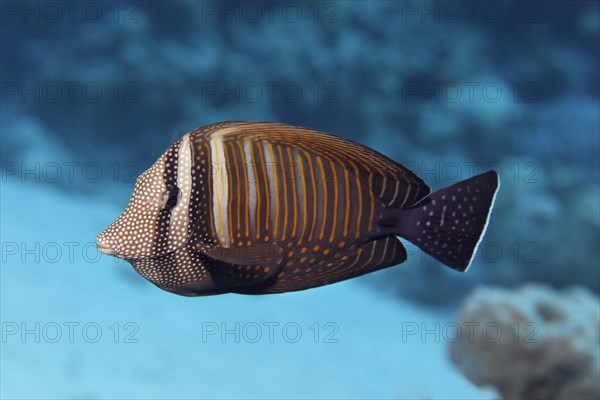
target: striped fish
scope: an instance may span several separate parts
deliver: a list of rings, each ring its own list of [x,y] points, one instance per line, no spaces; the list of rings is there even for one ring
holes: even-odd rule
[[[433,193],[427,185],[411,171],[372,149],[336,136],[304,128],[275,123],[231,121],[196,128],[180,139],[138,178],[131,200],[122,215],[96,238],[100,252],[125,259],[143,276],[162,289],[182,295],[191,296],[225,293],[266,294],[301,290],[333,283],[402,263],[407,259],[407,252],[396,236],[403,237],[449,267],[461,271],[467,270],[486,227],[499,183],[496,172],[487,172]]]

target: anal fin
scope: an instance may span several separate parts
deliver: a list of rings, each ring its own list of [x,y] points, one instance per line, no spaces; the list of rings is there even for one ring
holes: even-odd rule
[[[323,260],[303,268],[300,272],[294,272],[295,267],[283,268],[274,283],[269,286],[248,287],[236,292],[250,294],[263,294],[302,290],[334,283],[359,276],[402,263],[407,260],[407,252],[401,242],[395,236],[391,235],[367,242],[354,251],[339,258]]]
[[[192,243],[192,248],[206,258],[205,267],[213,283],[212,294],[235,292],[244,288],[260,285],[268,285],[275,280],[280,268],[283,257],[283,248],[276,244],[259,244],[243,247],[243,246],[227,248],[196,241]]]

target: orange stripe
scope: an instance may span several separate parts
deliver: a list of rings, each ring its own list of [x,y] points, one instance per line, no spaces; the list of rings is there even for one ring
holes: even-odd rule
[[[357,225],[355,234],[355,238],[358,238],[360,234],[360,224],[362,216],[363,203],[362,196],[362,191],[360,182],[359,177],[359,171],[356,165],[349,160],[347,161],[350,162],[354,168],[355,172],[355,181],[357,186],[358,194],[358,200],[359,204],[357,220]]]
[[[369,175],[368,182],[370,201],[371,204],[370,213],[368,224],[368,231],[370,232],[372,228],[373,217],[374,211],[374,207],[373,186],[373,174],[371,170],[368,166],[364,165],[362,166],[368,171]],[[386,178],[384,176],[384,183]],[[378,170],[378,172],[380,172],[381,173],[382,172]]]
[[[351,265],[348,266],[347,269],[350,270],[356,265],[360,258],[362,253],[363,248],[359,248],[357,252],[357,256]]]
[[[350,208],[350,190],[349,181],[348,170],[347,170],[344,165],[344,177],[345,181],[346,197],[345,209],[344,224],[344,229],[343,234],[345,238],[348,234],[348,227]]]
[[[255,185],[256,197],[256,211],[255,215],[256,221],[256,238],[259,239],[260,237],[260,193],[258,181],[258,173],[254,155],[253,144],[251,141],[248,141],[249,147],[250,148],[251,162],[254,172]]]
[[[387,181],[387,177],[384,173],[377,165],[373,164],[368,165],[370,164],[361,163],[362,166],[370,172],[368,173],[372,173],[370,166],[372,166],[383,179],[382,184],[382,190],[385,184],[386,186]],[[373,189],[372,187],[371,185],[371,189]],[[385,195],[385,191],[384,189],[384,193]]]
[[[223,234],[222,211],[221,206],[221,196],[219,193],[219,185],[217,185],[217,204],[219,212],[218,214],[219,230],[219,235],[222,236]],[[221,180],[221,185],[223,185],[222,171],[220,169],[219,152],[218,145],[218,141],[215,140],[211,142],[215,147],[215,152],[216,160],[215,160],[220,178],[216,178]]]
[[[313,203],[312,214],[313,216],[311,228],[309,235],[308,242],[312,241],[312,237],[315,229],[317,213],[317,197],[316,180],[312,164],[312,161],[304,150],[301,150],[306,157],[310,172],[313,192]]]
[[[337,220],[338,198],[338,193],[337,176],[335,170],[335,166],[331,160],[330,159],[330,164],[333,174],[334,197],[333,210],[333,215],[334,213],[333,219],[332,228],[329,240],[330,244],[334,241],[334,237],[335,231],[337,224]]]
[[[303,225],[301,233],[299,237],[298,244],[300,244],[304,235],[306,229],[307,211],[307,199],[306,182],[305,177],[303,171],[304,169],[301,157],[299,155],[297,158],[299,162],[301,174],[300,175],[302,179],[303,189],[303,210],[304,208],[303,217]]]
[[[245,208],[245,236],[248,237],[249,235],[249,196],[249,189],[248,185],[249,185],[247,176],[247,172],[246,167],[247,169],[244,152],[241,141],[236,141],[240,151],[241,162],[243,173],[243,179],[245,184],[246,202],[248,204]],[[242,196],[238,196],[238,198],[240,197]]]
[[[373,219],[375,212],[375,201],[373,195],[373,180],[374,176],[372,171],[368,164],[357,160],[357,164],[359,164],[368,171],[369,175],[368,183],[370,204],[369,215],[368,228],[367,226],[368,231],[371,231],[373,227]],[[381,169],[375,165],[372,165],[382,177],[384,182],[386,182],[386,177]],[[346,146],[350,149],[357,146]],[[358,169],[355,165],[355,170],[358,175]],[[359,221],[361,217],[361,213],[359,213]],[[344,151],[341,147],[339,151]],[[362,196],[358,199],[362,201]],[[358,151],[361,149],[357,147]],[[349,163],[351,161],[348,159]],[[359,188],[360,191],[360,185]]]
[[[288,145],[287,150],[288,157],[290,161],[290,165],[292,177],[293,200],[294,205],[293,206],[294,217],[293,218],[293,226],[291,236],[294,237],[296,233],[297,223],[297,211],[298,213],[297,197],[295,177],[295,167],[293,161],[293,157],[291,153],[291,149]]]
[[[266,220],[265,223],[266,227],[264,228],[268,231],[269,230],[270,212],[270,196],[268,180],[268,174],[267,174],[263,151],[260,142],[257,142],[258,154],[259,152],[261,166],[263,173],[263,179],[265,186],[265,192],[266,212],[265,216]]]
[[[284,204],[284,218],[283,231],[281,241],[285,241],[287,231],[288,215],[287,188],[286,178],[285,171],[285,167],[283,164],[283,157],[281,147],[280,145],[277,145],[278,155],[281,162],[280,166],[281,170],[283,184]]]
[[[382,186],[382,190],[380,192],[380,197],[383,198],[384,193],[385,195],[385,190],[387,181],[387,177],[386,176],[382,174],[383,179]]]
[[[233,202],[232,193],[234,193],[233,189],[233,182],[230,171],[234,171],[230,167],[230,165],[226,165],[226,171],[225,169],[226,177],[228,184],[229,188],[228,195],[229,206],[228,207],[228,219],[230,238],[230,244],[234,244],[234,237],[232,217],[233,213]],[[231,158],[227,156],[227,142],[223,142],[225,160],[224,164],[227,164],[227,161],[231,162]],[[231,142],[230,145],[234,145]]]
[[[271,160],[273,164],[273,176],[275,196],[274,206],[275,212],[275,219],[273,227],[273,235],[274,239],[277,235],[277,233],[279,218],[279,204],[278,181],[276,169],[275,164],[275,157],[273,149],[271,143],[267,143],[271,157]]]
[[[339,197],[338,194],[337,175],[335,170],[335,166],[332,160],[333,158],[341,165],[344,170],[345,179],[346,187],[346,202],[345,215],[344,232],[344,236],[347,236],[348,232],[348,227],[350,208],[350,191],[348,177],[348,172],[345,166],[341,160],[335,154],[330,151],[326,151],[327,155],[331,157],[329,160],[332,169],[334,180],[334,206],[333,229],[330,235],[329,241],[333,243],[333,238],[335,234],[335,229],[337,225],[337,215],[338,201]],[[334,149],[340,146],[334,146]]]
[[[324,209],[322,215],[322,220],[321,229],[319,235],[319,240],[322,240],[324,236],[324,231],[327,217],[328,201],[328,197],[327,178],[325,170],[322,161],[321,157],[317,156],[316,158],[320,168],[322,172],[323,187],[324,201]],[[312,211],[316,214],[316,208]]]
[[[372,260],[375,253],[376,248],[377,244],[377,241],[373,241],[371,245],[372,247],[369,259],[367,261],[365,264],[367,265],[371,263]]]

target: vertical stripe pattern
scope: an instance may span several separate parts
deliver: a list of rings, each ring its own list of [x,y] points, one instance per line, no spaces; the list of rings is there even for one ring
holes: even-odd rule
[[[213,171],[213,220],[215,221],[216,231],[219,240],[225,248],[230,246],[229,206],[229,185],[227,173],[227,161],[225,156],[224,145],[221,134],[218,131],[212,135],[210,144],[214,170]]]
[[[322,248],[348,244],[362,240],[374,231],[375,211],[383,206],[377,197],[361,178],[357,161],[341,159],[331,154],[317,155],[309,147],[283,143],[277,143],[245,137],[230,136],[227,131],[212,133],[209,140],[211,161],[215,169],[211,176],[211,207],[216,241],[224,247],[239,246],[249,246],[256,242],[293,242],[295,247],[305,247],[317,245]],[[369,178],[377,174],[369,169]]]

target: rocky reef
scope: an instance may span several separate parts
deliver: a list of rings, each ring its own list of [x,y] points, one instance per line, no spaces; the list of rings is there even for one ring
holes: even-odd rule
[[[598,297],[584,288],[570,288],[560,291],[539,285],[528,285],[515,290],[496,288],[480,288],[466,299],[457,326],[464,327],[451,343],[449,349],[450,358],[471,382],[479,386],[493,386],[504,399],[600,399],[600,343],[599,339],[600,325],[600,303]]]

